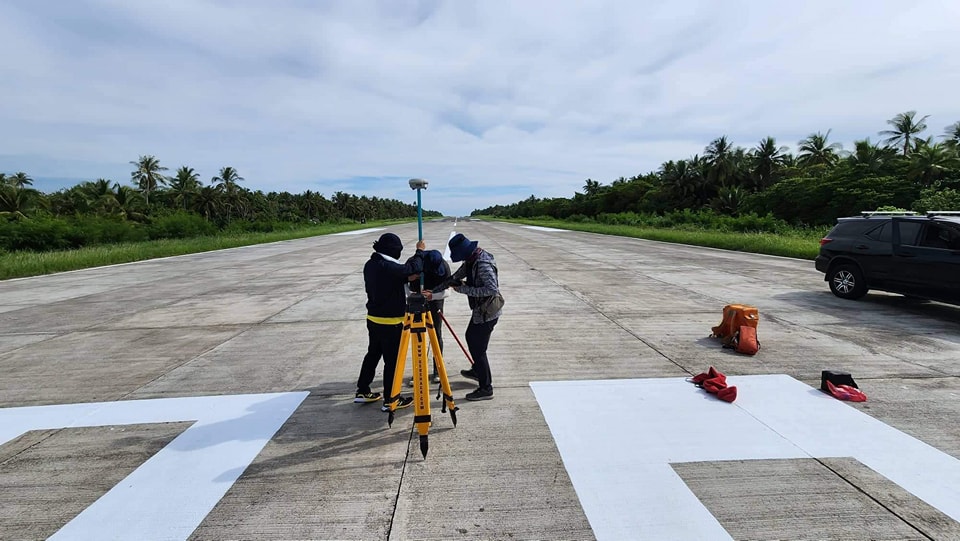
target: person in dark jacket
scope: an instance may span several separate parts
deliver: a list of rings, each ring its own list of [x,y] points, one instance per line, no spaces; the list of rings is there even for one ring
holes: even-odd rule
[[[381,410],[389,412],[389,398],[391,394],[406,308],[406,286],[409,276],[422,272],[422,252],[425,247],[423,241],[418,242],[416,253],[403,264],[399,260],[403,247],[398,236],[392,233],[385,233],[373,244],[374,252],[363,268],[364,281],[367,298],[367,310],[368,350],[363,360],[358,380],[354,403],[367,403],[381,400],[381,393],[372,392],[371,387],[381,356],[384,362],[383,379],[384,392],[382,396],[384,403]],[[400,397],[397,408],[407,408],[412,402],[412,397]]]
[[[450,287],[455,291],[467,295],[472,314],[465,335],[474,365],[470,370],[461,370],[461,376],[478,381],[478,388],[464,397],[469,401],[488,400],[493,398],[492,376],[487,355],[487,349],[491,335],[502,313],[502,303],[492,301],[502,301],[499,288],[498,272],[494,256],[488,252],[478,247],[477,241],[471,241],[462,234],[456,234],[448,243],[453,263],[463,261],[462,265],[449,279],[433,290],[424,292],[428,299],[437,292]]]
[[[423,290],[431,290],[440,285],[452,275],[449,264],[444,260],[441,252],[437,250],[428,250],[423,252]],[[445,295],[446,291],[439,291],[432,295],[432,299],[428,301],[428,307],[431,313],[433,324],[439,347],[441,358],[443,353],[443,345],[442,330],[443,324],[442,315]],[[433,383],[440,383],[440,378],[437,369],[436,360],[437,356],[434,352],[433,361],[433,368],[431,379]],[[410,285],[413,292],[420,292],[420,275],[412,275]],[[407,381],[409,386],[413,386],[413,379]]]

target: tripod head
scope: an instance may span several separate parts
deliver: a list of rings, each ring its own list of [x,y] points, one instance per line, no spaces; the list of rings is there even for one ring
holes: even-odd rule
[[[415,316],[420,315],[429,310],[428,307],[428,303],[425,296],[422,293],[416,292],[410,294],[407,298],[407,313],[414,314]]]

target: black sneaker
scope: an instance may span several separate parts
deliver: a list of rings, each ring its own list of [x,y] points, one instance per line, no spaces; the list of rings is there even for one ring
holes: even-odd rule
[[[463,377],[476,381],[480,381],[474,370],[472,368],[469,370],[461,370],[460,372]]]
[[[412,405],[413,399],[412,397],[401,397],[398,401],[395,409],[397,410],[406,408]],[[381,412],[390,412],[390,403],[385,403],[381,408]]]
[[[354,403],[369,403],[379,401],[381,398],[381,394],[372,392],[364,393],[357,392],[355,396]]]
[[[493,399],[493,390],[483,390],[479,388],[473,392],[469,393],[464,398],[469,401],[474,401],[489,400]]]

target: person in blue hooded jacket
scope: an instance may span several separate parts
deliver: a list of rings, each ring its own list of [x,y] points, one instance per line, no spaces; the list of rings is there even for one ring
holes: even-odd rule
[[[440,285],[451,276],[451,269],[439,250],[425,250],[423,254],[423,290],[431,290]],[[445,295],[445,291],[438,291],[428,302],[428,307],[431,313],[433,324],[439,347],[441,358],[443,353],[443,343],[442,332],[443,322],[442,317]],[[412,292],[420,292],[420,275],[411,275],[410,288]],[[436,360],[437,356],[434,352],[433,361],[433,368],[431,379],[433,383],[439,383],[440,379],[437,369]],[[409,379],[407,384],[413,387],[413,380]]]
[[[367,311],[366,324],[368,332],[368,349],[361,366],[354,403],[376,402],[383,399],[382,411],[389,411],[389,399],[392,389],[406,309],[406,287],[409,275],[418,274],[423,270],[422,256],[425,245],[422,241],[417,242],[417,252],[404,263],[398,261],[403,248],[400,238],[392,233],[385,233],[373,244],[374,252],[363,267],[364,282],[367,298],[366,307]],[[382,357],[384,363],[383,378],[384,394],[373,392],[370,387],[375,377],[377,366]],[[412,397],[399,397],[397,408],[405,408],[412,404]]]

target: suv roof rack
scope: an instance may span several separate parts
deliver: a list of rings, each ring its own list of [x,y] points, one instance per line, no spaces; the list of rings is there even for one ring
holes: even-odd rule
[[[865,218],[873,216],[913,216],[917,214],[912,211],[861,211],[861,215]]]
[[[931,217],[939,215],[949,215],[956,216],[960,215],[960,211],[927,211],[926,214],[927,217]]]

